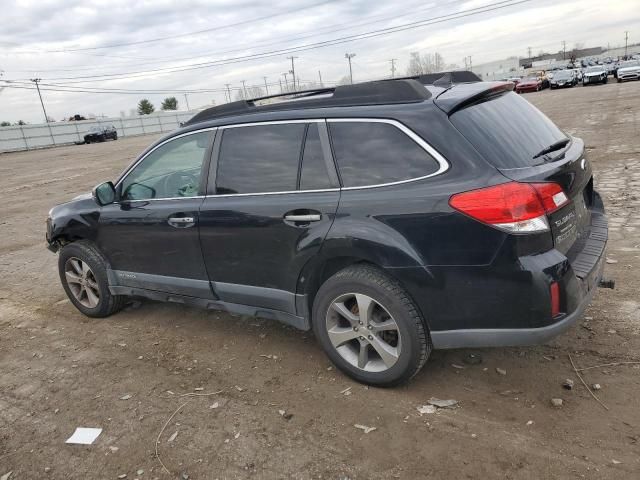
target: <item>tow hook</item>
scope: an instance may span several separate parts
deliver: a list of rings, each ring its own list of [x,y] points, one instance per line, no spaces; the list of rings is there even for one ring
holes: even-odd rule
[[[602,278],[599,282],[598,287],[602,288],[613,289],[615,288],[615,280],[611,279],[606,279]]]

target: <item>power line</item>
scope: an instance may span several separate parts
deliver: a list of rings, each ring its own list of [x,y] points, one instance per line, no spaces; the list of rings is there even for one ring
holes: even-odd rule
[[[44,50],[48,53],[59,53],[74,52],[98,50],[103,49],[154,43],[160,41],[179,38],[206,33],[243,25],[294,13],[337,1],[338,0],[322,0],[324,1],[301,7],[256,18],[196,31],[189,32],[133,42],[127,42],[93,47],[73,48],[54,50]]]
[[[344,30],[352,30],[357,27],[378,23],[385,21],[408,16],[415,17],[416,12],[420,12],[436,10],[441,10],[443,6],[448,6],[465,2],[466,0],[453,0],[446,3],[439,3],[437,7],[419,8],[412,10],[411,13],[405,13],[393,16],[381,15],[371,16],[368,21],[357,23],[339,24],[318,29],[313,33],[305,35],[279,37],[279,40],[272,42],[259,44],[263,47],[294,41]],[[238,44],[242,46],[240,47],[228,50],[218,51],[208,51],[186,57],[178,57],[168,58],[166,57],[162,60],[154,60],[150,62],[121,63],[102,65],[96,65],[71,69],[56,69],[38,70],[39,73],[56,72],[74,72],[87,70],[94,71],[99,67],[125,66],[134,65],[139,66],[153,64],[159,64],[180,61],[191,60],[205,56],[214,54],[219,55],[247,50],[247,46],[255,45],[253,41],[252,43]],[[11,70],[12,73],[32,73],[33,69],[29,70]],[[11,52],[14,53],[46,53],[44,52],[30,51],[28,52]],[[149,57],[140,57],[143,59],[152,59]],[[137,57],[121,57],[129,59]],[[20,45],[13,42],[7,42],[16,45]],[[379,18],[376,20],[370,20],[374,18]]]
[[[354,41],[373,38],[440,23],[498,10],[525,3],[531,2],[532,0],[506,0],[450,14],[443,15],[401,25],[328,40],[284,49],[276,50],[241,56],[229,59],[198,63],[185,66],[159,69],[152,69],[145,71],[125,72],[110,74],[52,78],[48,80],[80,80],[105,81],[126,78],[135,78],[147,76],[154,73],[176,73],[180,72],[226,65],[298,52],[331,46]],[[88,83],[79,81],[75,83]]]

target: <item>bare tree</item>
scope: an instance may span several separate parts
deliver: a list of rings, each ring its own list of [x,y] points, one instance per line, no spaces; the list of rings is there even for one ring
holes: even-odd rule
[[[442,55],[437,52],[433,53],[434,54],[428,53],[422,55],[418,52],[411,52],[410,55],[409,65],[407,69],[407,74],[410,76],[420,75],[439,72],[445,70],[445,61]]]
[[[245,90],[241,87],[236,94],[235,99],[237,100],[250,99],[257,98],[265,96],[264,92],[262,88],[258,86],[246,86],[246,99],[245,96]]]

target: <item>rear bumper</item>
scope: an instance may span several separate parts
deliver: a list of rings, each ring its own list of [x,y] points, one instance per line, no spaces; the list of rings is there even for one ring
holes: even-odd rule
[[[566,255],[553,248],[543,253],[512,257],[515,251],[509,250],[507,256],[486,266],[466,267],[422,267],[425,274],[420,278],[416,269],[391,269],[390,273],[398,277],[415,300],[428,324],[433,344],[436,349],[457,348],[518,346],[543,343],[565,331],[580,318],[591,301],[602,278],[608,232],[607,221],[599,196],[595,194],[596,200],[591,207],[591,227]],[[566,313],[551,318],[550,284],[557,282],[561,293],[561,311]]]
[[[591,287],[573,312],[567,315],[561,320],[548,326],[536,328],[490,329],[474,329],[439,331],[431,332],[432,343],[435,349],[522,346],[540,344],[544,343],[566,331],[579,320],[592,299],[602,276],[604,263],[602,257],[599,261],[597,268],[591,280]]]

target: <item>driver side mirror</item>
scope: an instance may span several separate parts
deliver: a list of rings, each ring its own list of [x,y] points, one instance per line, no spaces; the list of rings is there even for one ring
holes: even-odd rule
[[[98,185],[92,191],[92,195],[95,200],[100,206],[104,206],[115,202],[116,197],[116,193],[115,188],[112,182],[108,181]]]

